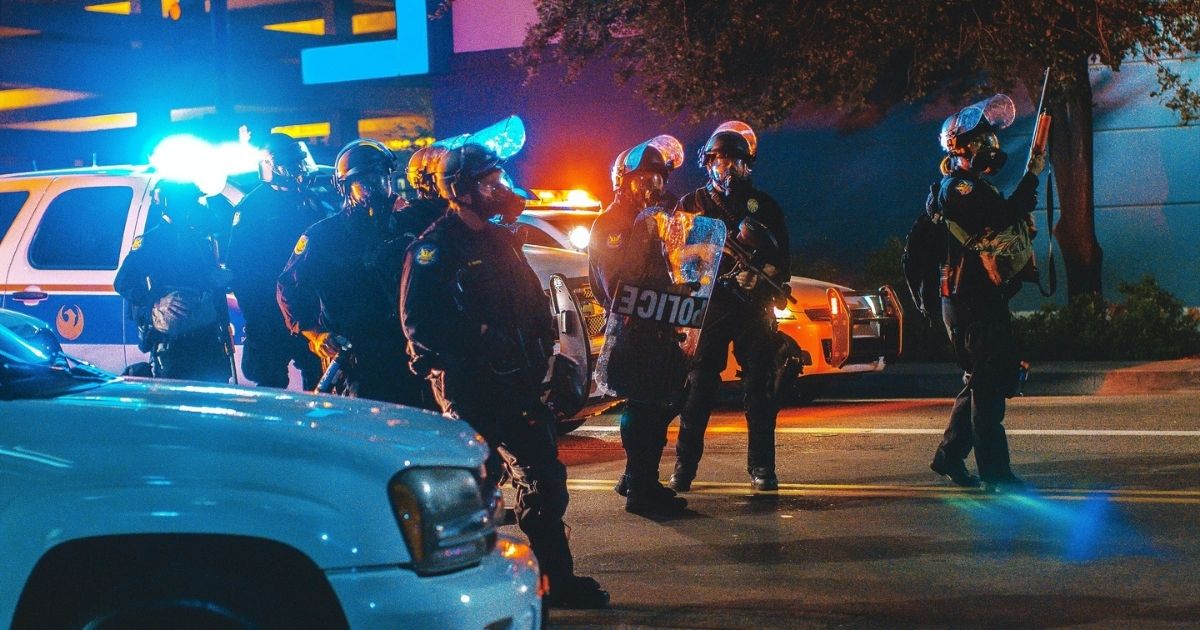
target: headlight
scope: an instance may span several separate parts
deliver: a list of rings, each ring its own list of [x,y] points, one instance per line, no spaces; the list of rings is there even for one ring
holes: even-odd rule
[[[568,239],[572,246],[579,250],[587,249],[590,241],[590,231],[587,227],[581,226],[576,226],[569,231],[568,235]]]
[[[779,320],[786,320],[795,319],[795,315],[788,309],[773,308],[775,317]]]
[[[410,551],[416,572],[423,575],[445,573],[477,564],[495,545],[495,525],[485,507],[478,484],[469,470],[449,468],[415,468],[396,474],[389,485],[389,496],[393,510]]]

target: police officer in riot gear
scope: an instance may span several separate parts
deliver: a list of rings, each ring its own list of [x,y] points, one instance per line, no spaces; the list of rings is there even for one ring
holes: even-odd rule
[[[672,209],[676,201],[666,194],[664,186],[670,173],[678,164],[654,146],[638,146],[633,160],[628,149],[619,154],[611,170],[615,199],[593,223],[589,248],[590,285],[606,307],[613,303],[618,285],[624,282],[644,286],[657,280],[647,275],[659,275],[664,283],[670,283],[662,257],[661,243],[643,227],[640,214],[649,207]],[[619,392],[627,398],[620,425],[622,444],[627,456],[626,468],[615,490],[626,497],[625,509],[631,513],[667,515],[681,512],[688,503],[659,482],[659,464],[667,439],[667,426],[676,414],[678,400],[672,400],[670,388],[657,388],[656,392]],[[646,371],[644,363],[657,363],[666,359],[652,348],[636,348],[631,352],[616,353],[607,373],[610,381],[637,380]],[[621,364],[619,356],[635,356],[639,365]],[[634,325],[663,328],[659,323],[630,321]],[[675,329],[667,329],[664,334],[674,337]]]
[[[680,415],[680,431],[676,447],[677,459],[670,486],[679,491],[689,490],[703,452],[703,440],[731,343],[741,370],[749,438],[748,469],[753,489],[777,490],[774,432],[779,405],[774,389],[775,356],[778,345],[772,302],[780,297],[751,271],[739,271],[731,282],[716,284],[701,335],[695,366],[688,376],[688,394]],[[755,134],[743,123],[732,121],[718,128],[699,152],[699,163],[708,177],[707,185],[681,198],[680,209],[724,221],[730,235],[738,234],[741,221],[752,217],[763,224],[778,245],[774,251],[760,253],[765,259],[762,269],[779,283],[787,283],[790,262],[789,239],[782,210],[773,198],[754,187],[749,176],[757,150]],[[730,257],[722,257],[721,273],[728,276],[734,264]]]
[[[439,164],[437,183],[440,194],[450,202],[449,212],[410,246],[406,257],[400,291],[401,320],[409,338],[413,369],[429,378],[443,412],[469,422],[493,448],[486,465],[488,480],[497,481],[503,464],[517,488],[516,514],[519,525],[528,537],[550,587],[544,602],[550,607],[595,608],[607,606],[608,596],[592,578],[576,576],[563,520],[568,501],[565,467],[558,458],[552,413],[541,398],[555,336],[544,290],[510,231],[489,221],[497,216],[513,221],[525,205],[506,183],[499,156],[481,145],[469,144],[448,151]]]
[[[242,369],[245,376],[261,386],[286,388],[289,382],[288,364],[294,362],[301,374],[304,389],[312,391],[321,375],[321,361],[307,349],[305,339],[291,333],[285,324],[276,299],[276,280],[287,263],[296,242],[306,229],[326,217],[308,190],[313,169],[311,157],[303,144],[282,133],[273,133],[266,140],[260,171],[262,182],[237,205],[225,262],[232,275],[232,288],[245,319],[245,340],[243,348]]]
[[[231,375],[232,345],[229,332],[226,298],[228,274],[219,266],[211,236],[215,226],[212,214],[202,202],[203,194],[195,184],[161,181],[154,190],[154,203],[162,211],[162,222],[135,239],[114,280],[114,287],[128,302],[139,332],[139,348],[150,353],[152,374],[157,377],[227,382]]]
[[[408,202],[397,215],[397,231],[406,238],[405,247],[418,237],[446,212],[449,203],[438,195],[436,183],[436,169],[439,161],[446,151],[444,147],[432,145],[418,149],[410,158],[406,170],[406,177],[411,187],[416,193],[416,198]]]
[[[350,360],[339,360],[344,381],[341,391],[347,395],[428,408],[432,406],[426,382],[407,369],[406,341],[398,320],[396,291],[404,253],[395,245],[394,209],[399,200],[393,191],[394,154],[375,140],[357,139],[344,146],[335,160],[334,184],[343,199],[343,212],[314,224],[296,241],[291,257],[277,281],[277,300],[289,329],[307,338],[310,350],[327,365],[349,344]]]
[[[1016,391],[1019,363],[1013,344],[1008,300],[1020,289],[1020,279],[997,282],[988,273],[979,252],[954,238],[948,238],[947,260],[943,267],[942,298],[943,318],[959,364],[964,371],[965,386],[955,399],[948,427],[929,467],[960,486],[977,487],[982,479],[991,490],[1017,490],[1025,485],[1011,470],[1008,445],[1003,424],[1007,396]],[[1036,204],[1037,177],[1045,167],[1045,155],[1031,153],[1021,179],[1012,195],[1006,199],[986,177],[999,171],[1008,159],[995,132],[1011,123],[1016,109],[1006,95],[998,95],[957,112],[945,121],[939,139],[947,155],[943,162],[943,178],[936,197],[929,198],[930,207],[967,234],[978,235],[988,229],[999,230],[1027,220]],[[970,474],[963,461],[974,447],[980,477]]]

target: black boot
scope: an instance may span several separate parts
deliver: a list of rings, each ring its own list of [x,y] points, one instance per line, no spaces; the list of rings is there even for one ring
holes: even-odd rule
[[[549,584],[550,591],[543,597],[543,605],[549,608],[584,609],[600,609],[608,607],[610,599],[608,592],[601,589],[597,581],[589,577],[571,575],[566,577],[557,579],[550,579]]]
[[[692,483],[696,475],[697,467],[677,461],[675,465],[674,471],[669,481],[669,487],[678,492],[686,492],[690,491]]]
[[[1028,490],[1028,486],[1025,482],[1010,471],[1010,472],[995,479],[989,479],[985,481],[985,491],[995,493],[1019,494]]]
[[[625,510],[633,514],[666,516],[678,514],[686,508],[687,504],[686,499],[677,496],[675,491],[661,485],[657,479],[643,481],[630,479],[625,506]]]
[[[621,496],[627,496],[628,492],[628,475],[623,473],[619,477],[614,487],[614,491]]]
[[[952,482],[959,486],[971,488],[979,487],[981,483],[980,478],[970,473],[967,469],[963,460],[955,460],[945,455],[939,448],[929,466],[937,474],[948,477]]]
[[[752,489],[759,491],[776,491],[779,487],[779,481],[774,471],[763,468],[756,468],[750,471]]]

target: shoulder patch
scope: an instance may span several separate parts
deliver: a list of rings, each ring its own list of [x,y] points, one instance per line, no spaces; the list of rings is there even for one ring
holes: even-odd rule
[[[750,198],[747,202],[747,209],[749,213],[756,213],[759,208],[759,204],[758,200],[754,198]]]
[[[619,248],[623,242],[623,234],[619,233],[608,235],[607,240],[607,247],[614,249]]]
[[[415,248],[414,259],[417,264],[424,266],[430,265],[436,263],[439,258],[439,251],[437,245],[430,243],[422,243]]]
[[[972,192],[974,187],[972,183],[966,180],[959,180],[954,186],[955,190],[961,195],[964,196],[968,195]]]
[[[240,211],[234,213],[232,221],[232,225],[235,226],[239,225],[240,219]]]
[[[299,255],[303,254],[306,249],[308,241],[308,236],[305,234],[300,236],[294,248],[294,255]]]
[[[138,236],[133,239],[131,246],[131,251],[135,251],[139,249],[142,245],[143,241],[143,236]]]

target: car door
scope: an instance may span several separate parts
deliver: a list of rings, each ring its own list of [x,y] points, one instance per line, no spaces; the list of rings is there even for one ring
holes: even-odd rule
[[[97,174],[59,176],[52,180],[32,212],[29,223],[15,247],[6,283],[6,307],[51,322],[63,341],[67,352],[109,370],[120,372],[128,362],[126,341],[134,342],[121,297],[113,289],[114,277],[136,234],[140,233],[141,209],[145,204],[147,187],[145,177]]]

